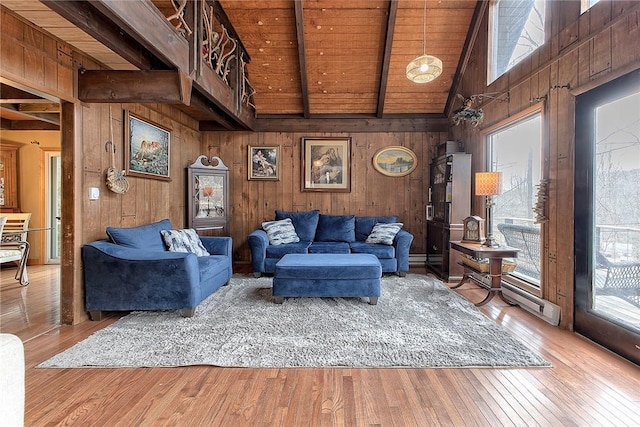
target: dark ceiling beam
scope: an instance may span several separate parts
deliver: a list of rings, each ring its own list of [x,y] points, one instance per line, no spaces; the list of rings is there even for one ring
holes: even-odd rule
[[[106,103],[116,102],[182,104],[189,105],[191,101],[192,79],[183,72],[170,70],[142,70],[138,71],[118,70],[81,70],[78,74],[78,99],[85,102]]]
[[[115,52],[133,65],[141,69],[164,69],[160,61],[144,48],[126,32],[122,31],[100,12],[94,8],[93,2],[85,1],[50,0],[40,0],[41,2]]]
[[[270,117],[260,117],[256,119],[253,131],[264,132],[346,132],[352,133],[363,132],[446,132],[449,128],[449,121],[439,113],[438,115],[400,116],[378,118],[370,115],[365,116],[344,118],[331,117],[311,118],[278,116]]]
[[[384,113],[384,106],[385,102],[391,52],[396,20],[398,5],[398,1],[391,1],[389,7],[386,31],[382,61],[382,66],[380,78],[380,83],[378,93],[377,110],[376,117],[381,118]]]
[[[38,130],[36,131],[44,130],[59,131],[61,127],[58,125],[41,121],[31,120],[15,120],[1,119],[1,128],[5,130]]]
[[[301,85],[303,109],[303,116],[307,119],[310,115],[309,96],[306,63],[306,53],[304,39],[304,31],[303,8],[302,1],[294,1],[294,5],[298,51],[298,57],[299,61]]]
[[[454,107],[453,103],[457,95],[465,72],[470,59],[471,54],[479,33],[481,23],[490,2],[479,0],[476,5],[469,29],[466,37],[461,58],[458,64],[448,96],[443,113],[448,117],[451,113],[452,108]]]
[[[12,105],[8,104],[2,104],[0,107],[0,114],[9,114],[15,118],[20,118],[20,120],[33,120],[40,121],[60,126],[60,119],[58,113],[30,113],[22,112]]]

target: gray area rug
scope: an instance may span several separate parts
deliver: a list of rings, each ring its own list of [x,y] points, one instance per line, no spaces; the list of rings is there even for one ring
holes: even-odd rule
[[[39,368],[106,367],[169,367],[193,365],[210,365],[230,367],[512,367],[551,366],[543,359],[534,353],[485,316],[471,303],[446,287],[443,283],[431,276],[409,274],[404,278],[389,276],[383,278],[382,294],[377,305],[369,305],[364,298],[286,298],[281,306],[271,301],[271,279],[235,275],[229,285],[220,289],[197,307],[194,318],[181,318],[177,311],[133,312],[74,346],[41,364]]]

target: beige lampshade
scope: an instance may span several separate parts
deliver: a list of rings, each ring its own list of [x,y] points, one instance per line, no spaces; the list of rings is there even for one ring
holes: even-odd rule
[[[498,195],[502,193],[502,172],[479,172],[475,174],[475,194],[480,195],[489,196]]]
[[[409,63],[406,68],[406,77],[415,83],[427,83],[432,81],[442,73],[443,67],[442,61],[438,58],[430,55],[423,55],[416,58]]]

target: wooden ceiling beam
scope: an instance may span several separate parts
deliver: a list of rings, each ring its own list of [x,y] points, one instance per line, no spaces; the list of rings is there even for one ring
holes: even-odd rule
[[[18,106],[18,111],[29,113],[60,113],[60,105],[57,103],[52,103],[46,99],[47,102],[26,102],[22,101]]]
[[[269,117],[256,118],[254,131],[263,132],[389,132],[446,132],[449,128],[449,121],[441,115],[426,115],[422,114],[415,116],[396,116],[379,118],[367,115],[339,118],[339,116],[329,116],[316,118],[288,117],[281,115]]]
[[[138,71],[118,70],[82,70],[78,75],[78,98],[84,102],[107,103],[118,102],[178,104],[189,105],[191,101],[192,79],[183,72],[168,70],[142,70]]]
[[[306,119],[310,116],[309,93],[306,62],[306,55],[304,39],[304,22],[302,1],[295,1],[294,4],[296,31],[298,50],[298,60],[300,71],[301,86],[303,109],[303,115]]]
[[[35,120],[57,125],[59,126],[60,122],[59,113],[30,113],[22,112],[12,105],[8,104],[2,104],[0,107],[0,115],[4,115],[6,114],[10,115],[15,119],[20,119],[15,121],[25,120],[26,121]]]
[[[461,83],[480,29],[480,26],[485,13],[488,8],[489,2],[487,1],[478,1],[476,6],[466,38],[463,49],[453,80],[448,96],[443,113],[448,117],[451,113],[452,107]]]
[[[144,48],[126,32],[119,29],[110,19],[106,17],[93,6],[93,2],[85,1],[50,0],[39,0],[45,5],[90,35],[133,65],[141,69],[165,68],[157,58]]]
[[[384,111],[384,107],[386,96],[387,84],[389,73],[389,67],[394,33],[398,6],[398,1],[390,1],[388,15],[382,62],[382,66],[378,94],[377,108],[376,117],[382,118]]]
[[[60,131],[60,125],[45,122],[37,120],[13,120],[1,119],[1,128],[7,130],[45,130]]]

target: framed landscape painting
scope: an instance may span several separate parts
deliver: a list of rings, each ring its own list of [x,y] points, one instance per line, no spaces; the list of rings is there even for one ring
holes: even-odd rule
[[[145,119],[125,110],[124,122],[125,126],[124,136],[125,150],[125,175],[165,180],[170,180],[170,144],[171,135],[170,130]]]
[[[248,180],[279,180],[280,158],[280,146],[248,146]]]
[[[407,148],[400,146],[391,146],[380,149],[374,156],[373,161],[374,168],[385,176],[400,177],[410,174],[417,167],[417,158],[414,152]]]
[[[339,192],[350,192],[350,182],[351,168],[350,164],[351,150],[351,137],[342,138],[302,138],[302,191]]]

